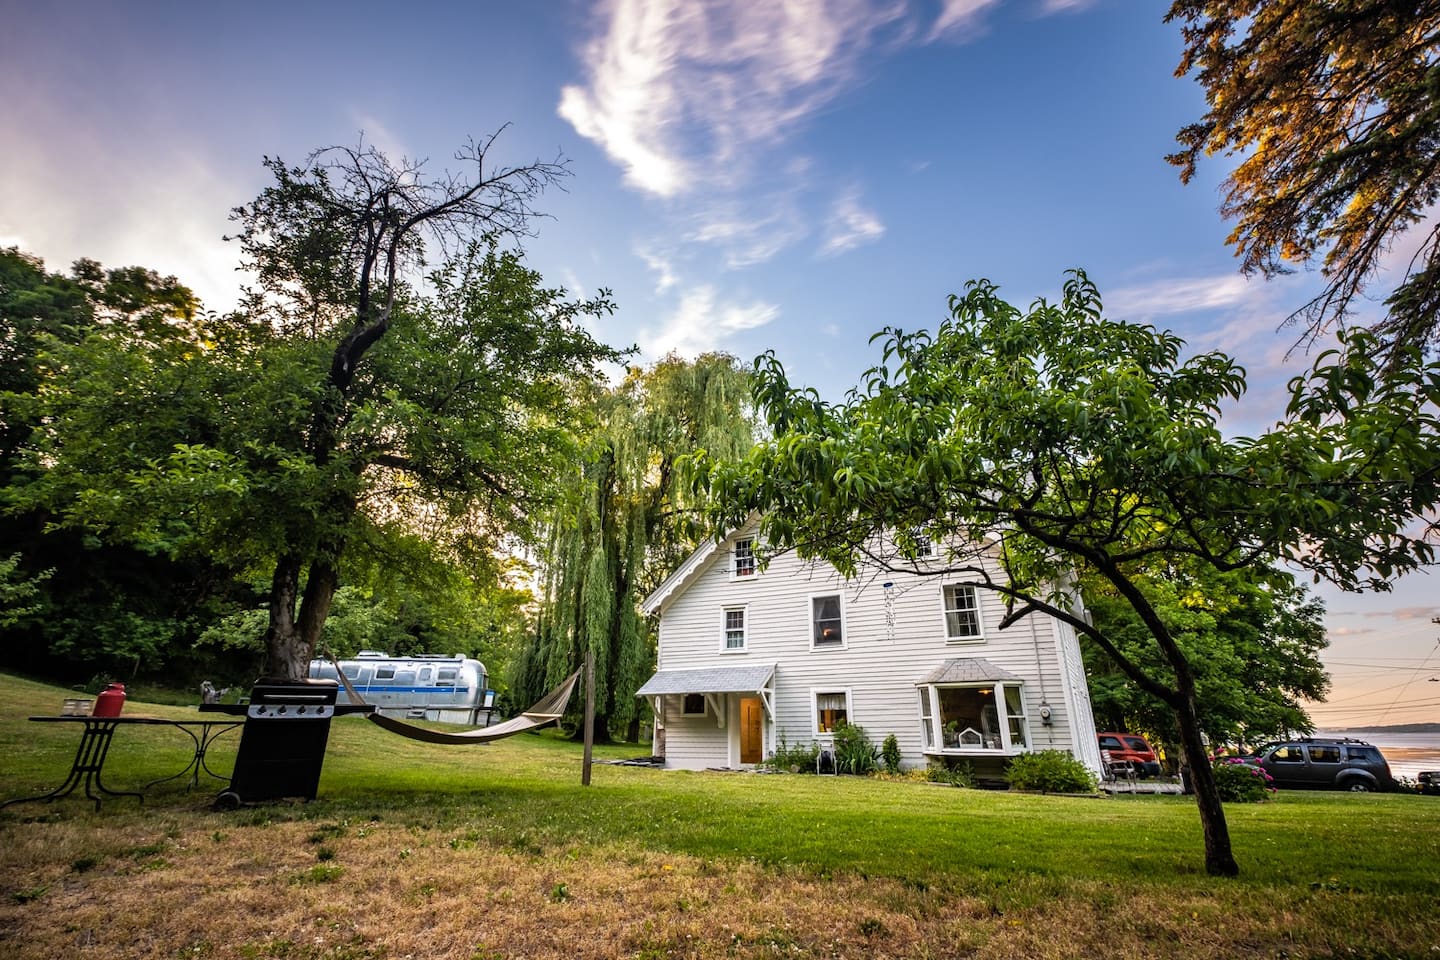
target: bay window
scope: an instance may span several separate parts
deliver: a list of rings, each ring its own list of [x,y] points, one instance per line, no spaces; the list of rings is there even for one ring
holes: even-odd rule
[[[929,684],[919,687],[921,733],[925,751],[932,753],[1012,753],[1024,751],[1029,748],[1028,727],[1022,687],[1019,683],[977,683],[973,684]]]

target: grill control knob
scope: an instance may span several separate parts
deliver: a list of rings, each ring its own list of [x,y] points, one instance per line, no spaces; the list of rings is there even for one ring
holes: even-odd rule
[[[277,714],[286,714],[287,710],[286,706],[282,705],[277,708]]]

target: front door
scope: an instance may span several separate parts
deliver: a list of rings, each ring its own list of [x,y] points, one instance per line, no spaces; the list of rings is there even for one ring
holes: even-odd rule
[[[740,763],[745,764],[754,764],[763,761],[762,706],[759,697],[741,697],[739,701],[740,727]]]

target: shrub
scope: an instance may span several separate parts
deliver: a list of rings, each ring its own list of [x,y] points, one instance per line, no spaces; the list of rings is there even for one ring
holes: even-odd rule
[[[932,761],[925,771],[926,778],[929,782],[949,784],[953,786],[965,788],[974,788],[976,782],[973,767],[967,760],[950,766],[944,761]]]
[[[776,749],[764,762],[763,766],[775,772],[800,773],[816,773],[816,765],[820,750],[819,746],[813,741],[805,745],[797,744],[791,747],[787,742],[782,730],[779,735]]]
[[[886,736],[881,749],[881,758],[885,771],[893,775],[899,773],[901,760],[901,753],[896,736],[892,733]]]
[[[1249,764],[1236,757],[1217,757],[1212,759],[1212,767],[1220,799],[1224,802],[1262,802],[1276,792],[1272,778],[1267,771],[1257,765]]]
[[[859,775],[869,774],[877,769],[878,765],[879,752],[862,727],[841,720],[834,727],[834,750],[836,761],[837,772]]]
[[[1092,772],[1067,752],[1058,750],[1046,750],[1033,753],[1021,754],[1012,760],[1007,771],[1007,778],[1012,788],[1023,790],[1035,790],[1046,793],[1090,793],[1096,789],[1096,778]]]

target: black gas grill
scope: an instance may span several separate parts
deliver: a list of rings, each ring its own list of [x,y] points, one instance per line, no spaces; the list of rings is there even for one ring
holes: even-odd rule
[[[332,680],[293,680],[281,678],[262,678],[253,686],[248,704],[201,704],[201,711],[227,713],[246,716],[229,789],[221,793],[214,803],[218,809],[232,809],[243,803],[290,798],[315,798],[327,744],[331,718],[337,714],[370,712],[374,708],[368,705],[336,705],[339,684]]]

